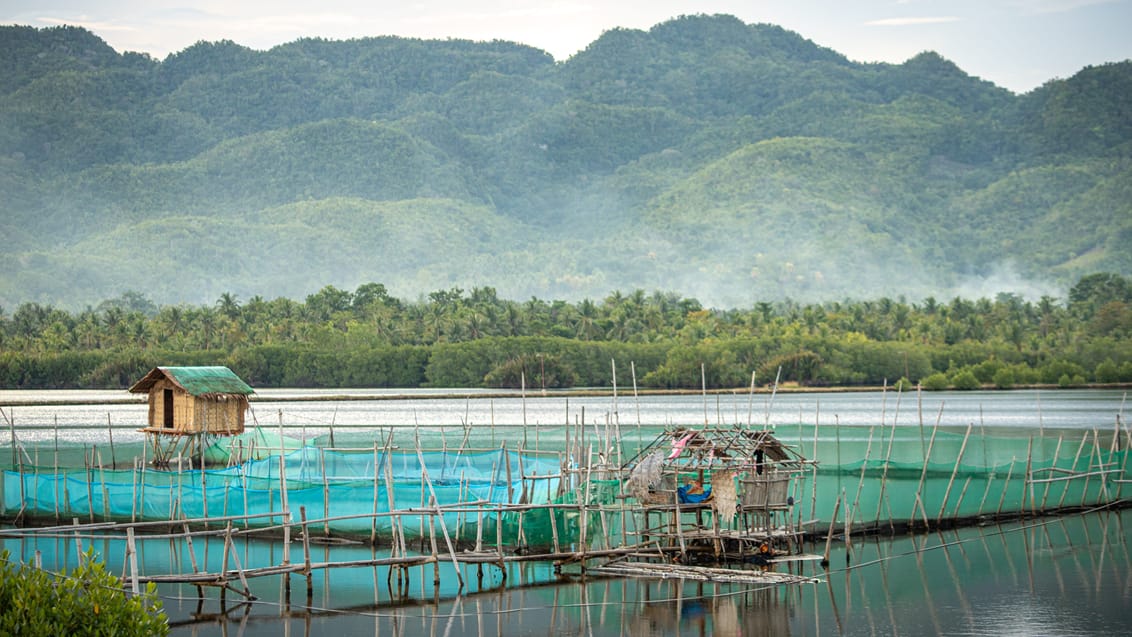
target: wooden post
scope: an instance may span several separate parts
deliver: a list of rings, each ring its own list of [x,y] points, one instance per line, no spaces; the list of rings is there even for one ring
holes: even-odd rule
[[[330,537],[330,528],[329,524],[330,512],[330,496],[328,478],[328,474],[325,459],[325,449],[320,447],[319,452],[320,463],[322,471],[324,504],[324,537]]]
[[[852,522],[855,511],[849,511],[847,505],[846,518],[844,528],[844,538],[846,550],[846,565],[850,563],[852,545],[851,542],[851,530]],[[847,501],[846,493],[843,488],[841,496],[841,499]]]
[[[680,505],[678,490],[673,490],[673,496],[674,510],[672,523],[678,539],[680,550],[681,560],[686,561],[686,546],[682,531],[682,511]],[[677,472],[677,483],[679,479],[679,472]]]
[[[811,514],[810,515],[811,519],[817,519],[816,505],[817,497],[817,458],[818,454],[817,449],[819,437],[820,411],[820,401],[815,407],[815,416],[812,454],[811,458],[814,462],[812,474]]]
[[[142,450],[142,456],[140,465],[141,469],[141,473],[139,479],[140,484],[138,497],[139,499],[139,507],[141,511],[141,516],[144,520],[146,516],[145,509],[145,498],[146,476],[147,459],[146,457],[148,445],[143,443]]]
[[[435,526],[436,514],[441,513],[436,499],[433,494],[429,499],[429,506],[435,511],[435,515],[430,515],[428,519],[429,535],[432,562],[434,573],[434,590],[439,589],[440,583],[440,577],[439,556],[438,547],[435,535]],[[460,571],[458,563],[455,562],[455,555],[452,554],[453,562],[458,575]]]
[[[379,472],[379,467],[378,444],[375,438],[373,445],[373,462],[374,472],[372,509],[373,517],[371,523],[371,533],[370,538],[371,546],[376,546],[376,540],[378,513],[379,489],[379,482],[378,478]]]
[[[138,502],[137,497],[138,467],[138,460],[135,458],[133,466],[133,470],[131,476],[131,523],[137,523],[137,506]]]
[[[1022,513],[1025,513],[1025,506],[1028,494],[1030,509],[1031,514],[1035,514],[1034,494],[1032,470],[1032,456],[1033,436],[1029,437],[1026,466],[1025,474],[1025,480],[1023,486]]]
[[[93,461],[95,447],[93,447],[88,460],[85,446],[84,448],[84,463],[86,464],[87,474],[88,509],[88,518],[91,523],[94,523],[93,496],[93,477],[91,465]],[[21,487],[24,481],[21,478]]]
[[[313,585],[311,564],[310,551],[310,535],[307,520],[305,506],[300,506],[300,517],[302,528],[304,562],[303,573],[306,579],[306,586],[308,605],[313,597]]]
[[[113,469],[116,465],[116,459],[115,455],[113,438],[110,413],[108,411],[107,416],[108,432],[110,449],[111,457],[111,468]]]
[[[17,440],[14,425],[14,414],[10,417],[5,416],[9,425],[11,445],[12,447],[12,467],[17,467],[19,459],[18,455]]]
[[[138,566],[134,533],[134,528],[130,525],[127,529],[127,542],[126,549],[130,567],[130,572],[131,590],[134,595],[138,595],[140,592],[138,577]]]
[[[556,554],[560,553],[559,538],[556,519],[557,507],[551,507],[547,509],[551,527],[553,552]]]
[[[200,471],[201,479],[201,492],[203,521],[206,529],[208,528],[208,522],[209,514],[208,507],[207,480],[207,474],[203,466],[203,454]]]

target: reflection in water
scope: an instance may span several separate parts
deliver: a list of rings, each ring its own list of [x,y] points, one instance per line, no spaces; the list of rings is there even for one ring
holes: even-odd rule
[[[325,571],[313,577],[313,594],[308,601],[304,578],[295,576],[288,596],[282,577],[264,577],[251,582],[257,599],[248,603],[230,593],[222,604],[217,590],[186,585],[159,586],[175,635],[309,636],[334,634],[388,636],[591,635],[595,636],[726,635],[1108,635],[1129,633],[1124,610],[1132,605],[1132,582],[1127,525],[1132,522],[1132,509],[1091,513],[896,538],[854,538],[851,547],[836,545],[827,570],[814,560],[775,564],[779,571],[816,578],[816,583],[769,587],[684,581],[582,577],[578,571],[561,576],[545,563],[510,564],[505,577],[498,567],[464,567],[468,589],[458,591],[452,571],[441,571],[442,585],[434,588],[432,566],[411,569],[408,586],[399,590],[388,569],[369,567]],[[0,547],[29,562],[39,550],[47,568],[74,568],[77,548],[72,537],[0,538]],[[138,556],[156,572],[169,572],[169,563],[187,563],[191,558],[169,538],[143,540]],[[110,572],[119,572],[125,562],[120,539],[85,539],[104,559]],[[280,547],[269,542],[252,542],[240,548],[245,562],[278,563]],[[318,549],[321,558],[348,561],[375,554],[368,546],[325,546]],[[195,556],[202,570],[216,570],[223,542],[198,542]],[[825,543],[806,550],[820,553]]]

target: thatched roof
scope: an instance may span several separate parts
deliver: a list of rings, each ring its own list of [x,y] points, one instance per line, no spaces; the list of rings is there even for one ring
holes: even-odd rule
[[[792,449],[783,444],[770,431],[731,427],[684,428],[680,427],[663,432],[621,468],[630,469],[650,456],[659,456],[663,465],[684,468],[696,467],[733,468],[742,468],[765,462],[792,465],[806,460]]]
[[[200,367],[156,367],[128,389],[132,393],[148,393],[157,382],[164,379],[194,396],[205,398],[217,398],[223,396],[237,396],[244,397],[254,393],[253,389],[228,368],[223,366],[202,366]]]

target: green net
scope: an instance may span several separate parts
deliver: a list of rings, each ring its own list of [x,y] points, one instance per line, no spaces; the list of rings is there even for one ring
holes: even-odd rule
[[[9,469],[0,474],[0,515],[9,519],[20,516],[48,521],[93,520],[172,521],[229,517],[248,527],[298,523],[301,509],[327,533],[390,537],[396,532],[422,539],[442,526],[452,538],[479,545],[566,547],[579,542],[605,542],[633,527],[638,503],[624,495],[617,474],[589,480],[565,454],[520,452],[503,448],[489,451],[410,451],[386,447],[380,435],[344,434],[337,443],[357,444],[355,449],[310,446],[255,431],[207,450],[232,459],[232,449],[260,451],[227,467],[156,469],[138,460],[147,456],[141,442],[98,447],[44,442],[36,447],[0,448]],[[1124,498],[1128,459],[1126,434],[1078,430],[1028,432],[983,428],[851,427],[779,425],[775,437],[818,465],[793,477],[789,489],[791,507],[786,519],[811,529],[829,524],[837,507],[837,524],[865,525],[996,517],[1107,504]],[[622,441],[622,457],[631,457],[641,446],[630,438]]]

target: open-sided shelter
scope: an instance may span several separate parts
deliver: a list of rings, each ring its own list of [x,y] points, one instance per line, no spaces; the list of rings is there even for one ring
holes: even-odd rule
[[[638,510],[643,513],[641,539],[666,540],[670,546],[679,545],[681,554],[693,549],[695,544],[706,540],[712,553],[719,557],[726,541],[737,546],[740,557],[750,546],[771,548],[776,543],[784,542],[788,545],[796,539],[789,513],[794,500],[790,494],[792,479],[817,466],[776,438],[771,431],[740,427],[706,427],[700,428],[679,427],[662,433],[620,469],[627,476],[623,488],[625,494],[637,501]],[[731,525],[737,514],[740,519],[737,529],[722,530],[720,525]],[[700,514],[710,510],[711,525],[705,524]],[[661,516],[661,524],[654,526],[649,522],[653,515]]]

